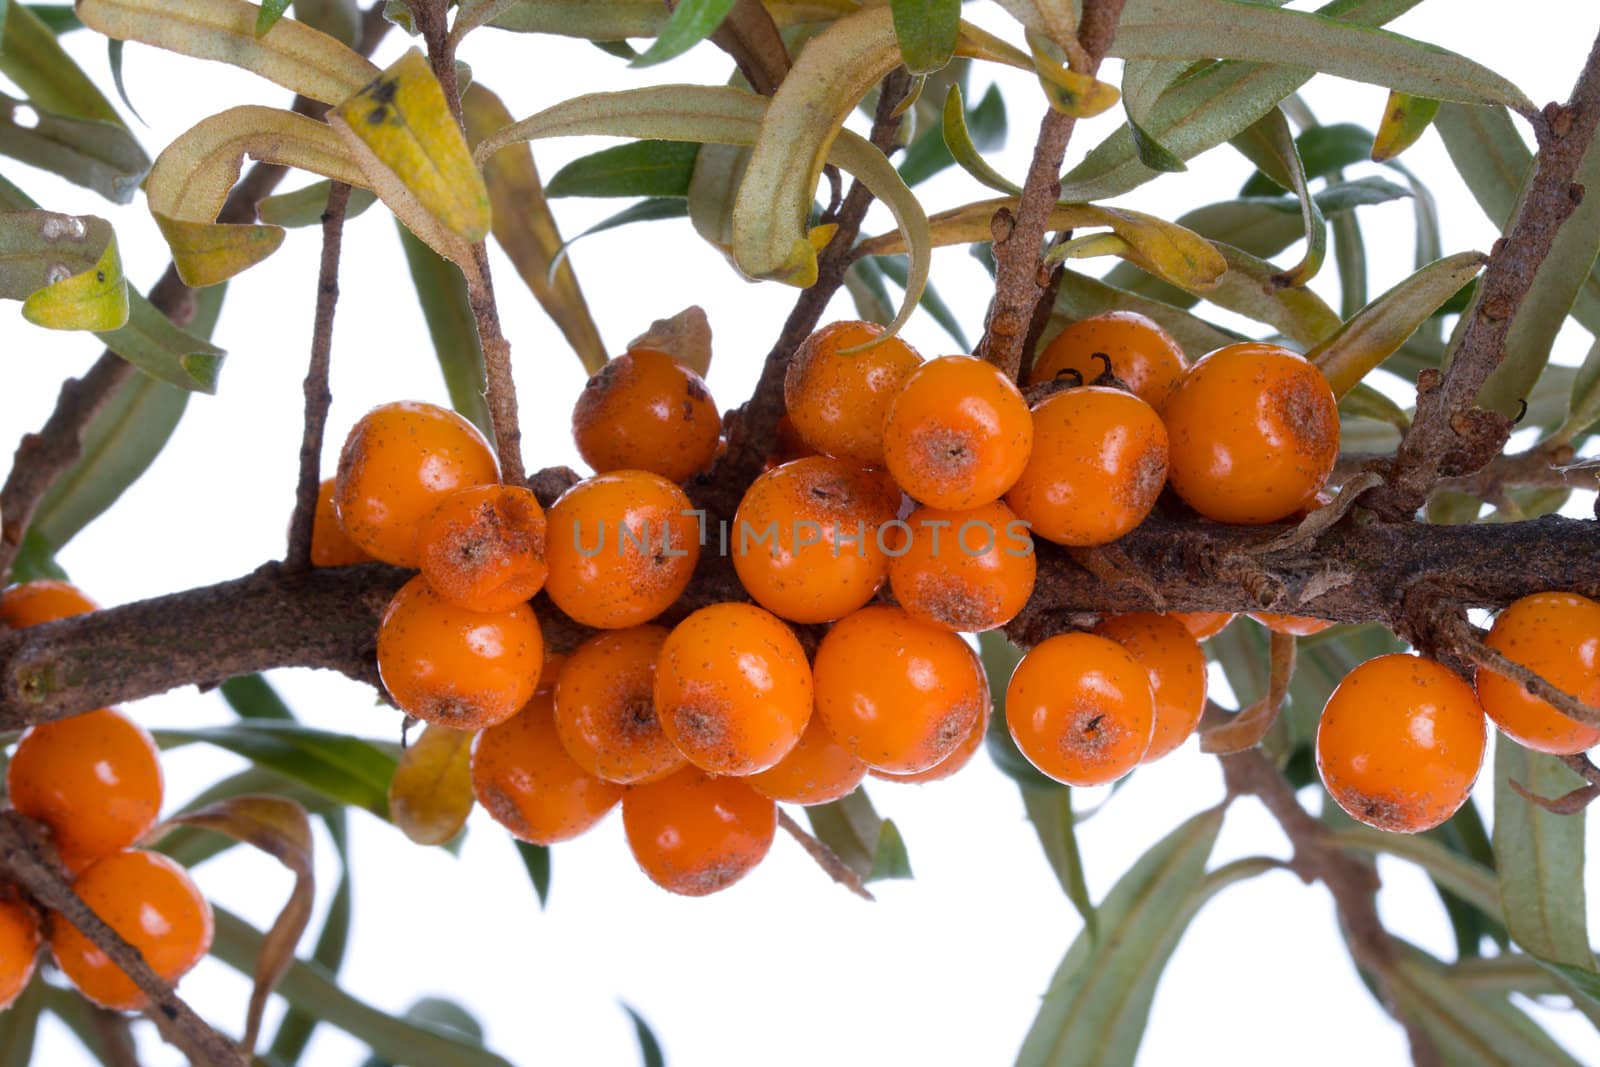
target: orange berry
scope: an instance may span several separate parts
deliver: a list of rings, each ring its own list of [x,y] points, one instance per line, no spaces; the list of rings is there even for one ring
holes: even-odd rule
[[[1539,675],[1564,692],[1593,707],[1600,704],[1600,603],[1578,594],[1547,592],[1523,597],[1502,611],[1493,623],[1485,644]],[[1507,677],[1480,666],[1476,672],[1476,689],[1483,708],[1503,733],[1529,750],[1558,755],[1578,754],[1600,744],[1600,728],[1572,719]]]
[[[931,767],[923,771],[905,774],[876,769],[869,771],[872,776],[881,780],[901,783],[922,784],[949,778],[966,766],[984,743],[990,716],[986,713],[979,716],[959,745],[948,755]]]
[[[1152,762],[1178,748],[1197,727],[1206,705],[1207,673],[1205,657],[1197,641],[1182,621],[1171,616],[1152,613],[1139,613],[1106,618],[1093,632],[1112,639],[1129,651],[1148,673],[1152,691],[1154,720],[1152,740],[1142,762]]]
[[[23,734],[7,770],[7,787],[12,805],[23,814],[48,826],[63,863],[72,871],[80,870],[96,859],[132,845],[154,825],[163,800],[163,779],[157,746],[144,728],[119,711],[103,709],[33,726]]]
[[[378,666],[383,683],[402,711],[425,721],[459,729],[482,729],[516,714],[535,692],[543,665],[544,645],[540,625],[527,603],[495,613],[469,611],[440,598],[420,574],[407,582],[392,599],[381,621],[377,641]]]
[[[1335,624],[1331,621],[1309,617],[1263,612],[1248,612],[1248,616],[1270,630],[1292,636],[1310,636],[1327,629]]]
[[[579,766],[561,743],[555,721],[553,693],[547,689],[535,695],[518,713],[478,734],[471,757],[473,792],[478,803],[517,838],[532,843],[547,845],[577,837],[593,826],[621,799],[623,787],[592,775]]]
[[[845,460],[816,455],[786,463],[763,474],[746,491],[737,510],[731,536],[733,563],[743,586],[759,604],[783,618],[804,624],[836,620],[868,602],[886,579],[889,563],[879,533],[882,525],[895,519],[898,497],[887,494],[879,478]]]
[[[1007,687],[1006,715],[1008,728],[1019,750],[1041,773],[1074,787],[1107,784],[1127,774],[1147,755],[1153,737],[1154,705],[1149,673],[1125,648],[1107,637],[1075,632],[1052,636],[1027,653],[1018,664]]]
[[[881,466],[884,462],[883,427],[890,404],[908,377],[921,364],[921,356],[896,336],[859,351],[843,353],[884,335],[883,327],[869,322],[841,321],[821,327],[803,342],[790,361],[785,375],[784,394],[788,416],[801,439],[815,451],[864,465]]]
[[[1085,385],[1093,382],[1107,369],[1104,362],[1094,357],[1101,354],[1107,357],[1113,374],[1134,394],[1158,411],[1189,368],[1181,347],[1161,326],[1143,314],[1129,311],[1112,311],[1078,321],[1066,327],[1038,354],[1028,375],[1029,385],[1050,381],[1063,371],[1078,371]]]
[[[721,422],[719,412],[701,376],[668,354],[651,348],[634,348],[608,362],[588,380],[575,405],[572,422],[574,439],[581,456],[598,473],[621,470],[645,470],[678,484],[710,466],[718,450]]]
[[[861,609],[834,625],[818,647],[815,663],[817,711],[834,737],[871,768],[910,775],[931,768],[955,751],[990,706],[988,687],[979,658],[964,640],[947,630],[915,618],[900,608],[877,605]]]
[[[1036,535],[1063,545],[1084,546],[1105,544],[1118,539],[1136,527],[1152,510],[1165,482],[1168,463],[1168,441],[1165,427],[1154,409],[1134,395],[1106,387],[1083,387],[1056,392],[1034,406],[1035,444],[1025,469],[1006,495],[1006,501]]]
[[[911,531],[909,539],[902,539],[898,551],[890,547],[889,576],[896,601],[911,615],[953,631],[978,632],[994,629],[1010,621],[1026,603],[1034,587],[1037,565],[1032,538],[1025,524],[1003,502],[995,501],[965,512],[922,507],[903,520]]]
[[[1172,617],[1182,622],[1197,641],[1204,641],[1219,634],[1232,622],[1236,614],[1229,612],[1191,612],[1187,613],[1170,613]]]
[[[1220,522],[1251,524],[1275,523],[1312,504],[1331,472],[1339,451],[1340,435],[1337,402],[1329,385],[1314,365],[1291,350],[1259,341],[1228,345],[1204,357],[1188,373],[1162,409],[1171,444],[1169,479],[1176,492],[1199,514]]]
[[[559,498],[549,512],[549,540],[545,555],[550,571],[544,589],[556,606],[574,620],[594,628],[619,629],[646,623],[675,602],[686,587],[698,561],[701,547],[698,521],[683,490],[663,477],[639,469],[600,474],[575,484]]]
[[[813,711],[813,677],[802,646],[787,625],[761,608],[741,603],[718,603],[695,611],[670,631],[658,658],[654,689],[655,709],[665,733],[692,764],[715,775],[749,775],[774,767],[799,740]]]
[[[777,424],[775,444],[764,465],[763,470],[768,470],[787,462],[808,456],[817,454],[816,450],[807,445],[800,437],[789,415],[782,415]]]
[[[167,856],[140,850],[125,850],[102,857],[78,875],[72,888],[88,907],[133,946],[160,977],[174,984],[209,952],[213,936],[213,914],[210,905],[185,870]],[[105,1009],[136,1010],[145,1007],[149,1000],[114,962],[60,913],[52,913],[50,928],[51,951],[57,965],[83,995]]]
[[[1386,831],[1414,833],[1437,827],[1456,812],[1467,799],[1483,762],[1486,743],[1485,718],[1471,687],[1450,670],[1431,660],[1399,653],[1379,656],[1356,667],[1340,682],[1327,701],[1317,731],[1316,758],[1324,784],[1342,809],[1360,822]]]
[[[704,896],[731,886],[764,859],[776,834],[777,805],[739,779],[710,776],[692,766],[659,781],[629,788],[623,799],[623,821],[630,849],[645,874],[656,884],[672,892],[688,896]]]
[[[0,624],[17,629],[50,622],[99,610],[99,606],[69,582],[51,579],[39,579],[13,585],[0,592]]]
[[[853,792],[867,773],[867,767],[835,739],[817,715],[813,716],[795,746],[772,768],[745,779],[754,790],[778,802],[811,805],[827,803],[843,798]]]
[[[35,969],[39,948],[42,941],[41,923],[38,915],[25,901],[14,896],[0,899],[0,1011],[10,1007],[30,981]]]
[[[555,692],[555,721],[561,741],[575,761],[587,772],[613,782],[626,784],[658,779],[681,768],[687,762],[662,729],[655,710],[653,694],[657,659],[669,631],[661,626],[647,625],[624,630],[605,632],[585,640],[568,658]]]
[[[971,509],[1000,498],[1021,475],[1033,444],[1033,427],[1027,404],[1015,384],[993,365],[967,356],[946,356],[924,363],[909,376],[889,407],[883,434],[886,466],[905,492],[923,504],[950,509]]]
[[[447,495],[462,488],[498,481],[497,461],[484,437],[462,416],[436,405],[419,402],[395,402],[376,407],[361,418],[351,430],[341,451],[333,496],[339,521],[348,537],[375,558],[403,567],[418,567],[417,531],[420,523]]]
[[[543,586],[547,573],[545,560],[546,518],[534,494],[526,488],[494,484],[467,488],[448,495],[423,521],[416,537],[422,573],[437,595],[461,607],[480,612],[504,611],[531,599]]]
[[[334,479],[326,479],[320,485],[314,516],[310,555],[312,564],[319,567],[333,567],[365,562],[373,558],[346,534],[337,517],[334,501]]]

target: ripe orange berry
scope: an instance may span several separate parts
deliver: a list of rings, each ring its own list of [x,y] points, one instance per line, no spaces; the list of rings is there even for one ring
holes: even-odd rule
[[[484,437],[462,416],[436,405],[419,402],[396,402],[378,406],[362,417],[351,430],[341,452],[333,495],[339,521],[348,537],[375,558],[403,567],[418,567],[417,531],[421,520],[449,494],[462,488],[498,481],[497,461]]]
[[[29,982],[34,972],[42,936],[39,915],[24,901],[14,896],[0,900],[0,1011],[9,1008]]]
[[[455,605],[479,612],[504,611],[529,600],[542,588],[548,571],[545,560],[546,517],[533,493],[526,488],[494,484],[467,488],[448,495],[423,521],[416,536],[422,574],[437,594]]]
[[[555,723],[553,693],[547,689],[535,695],[521,711],[502,722],[482,731],[476,738],[471,760],[474,797],[493,818],[522,841],[547,845],[577,837],[593,826],[622,798],[623,787],[594,776],[578,765],[561,743]]]
[[[1600,705],[1600,603],[1577,594],[1549,592],[1522,597],[1499,614],[1490,630],[1485,644],[1590,706]],[[1518,683],[1482,666],[1476,670],[1476,689],[1483,708],[1503,733],[1528,749],[1551,754],[1568,755],[1583,752],[1600,743],[1600,728],[1576,721],[1530,693]]]
[[[481,729],[500,722],[517,712],[534,695],[543,665],[544,645],[540,625],[527,603],[493,613],[469,611],[440,598],[420,574],[405,584],[387,606],[377,636],[377,656],[381,679],[398,706],[415,718],[457,729]]]
[[[713,777],[691,766],[660,781],[629,788],[623,799],[623,821],[630,849],[645,874],[656,884],[672,892],[688,896],[704,896],[731,886],[764,859],[776,834],[777,805],[737,778]]]
[[[1198,641],[1204,641],[1222,632],[1232,621],[1235,616],[1232,612],[1192,612],[1188,613],[1171,613],[1171,617],[1175,618],[1184,623],[1193,637]]]
[[[857,352],[843,352],[883,336],[883,327],[868,322],[840,321],[821,327],[806,339],[792,357],[785,375],[784,394],[788,416],[801,439],[815,451],[864,465],[879,466],[884,464],[883,425],[891,402],[908,377],[921,364],[921,356],[896,336]]]
[[[213,909],[185,870],[168,857],[143,850],[125,850],[102,857],[79,874],[72,887],[89,908],[139,951],[156,974],[174,984],[209,952],[213,936]],[[85,997],[102,1007],[114,1010],[135,1010],[145,1007],[149,1001],[130,978],[104,953],[60,913],[52,913],[50,925],[51,951],[57,965]]]
[[[927,770],[949,756],[969,734],[975,721],[988,713],[990,702],[987,682],[976,654],[960,636],[916,618],[897,607],[877,605],[861,609],[834,625],[818,647],[815,663],[817,711],[834,737],[872,769],[911,774]]]
[[[835,739],[817,715],[813,716],[795,746],[771,769],[749,776],[746,780],[753,789],[775,801],[805,805],[823,804],[843,798],[853,792],[867,773],[867,767]]]
[[[1263,612],[1248,612],[1248,616],[1270,630],[1292,636],[1310,636],[1327,629],[1335,624],[1331,621],[1309,617]]]
[[[1416,833],[1438,826],[1456,812],[1466,800],[1483,762],[1486,743],[1485,718],[1471,687],[1443,665],[1421,657],[1395,653],[1370,659],[1350,672],[1330,695],[1319,724],[1316,743],[1317,765],[1329,793],[1348,814],[1367,825],[1393,832]]]
[[[692,764],[715,775],[749,775],[774,767],[799,740],[813,711],[813,677],[802,646],[787,625],[761,608],[741,603],[718,603],[695,611],[673,629],[661,649],[657,664],[654,691],[655,708],[665,733]]]
[[[783,618],[804,624],[836,620],[871,600],[887,576],[889,562],[879,535],[881,526],[895,518],[899,496],[887,493],[880,479],[850,462],[816,455],[786,463],[761,475],[745,493],[736,512],[730,547],[741,584],[759,604]]]
[[[74,872],[96,859],[132,845],[154,825],[162,803],[163,781],[158,749],[148,731],[119,711],[103,709],[33,726],[23,734],[7,770],[7,787],[12,805],[23,814],[48,826],[63,863]]]
[[[351,539],[344,531],[338,520],[333,498],[335,481],[327,478],[320,485],[314,516],[310,554],[312,565],[320,567],[335,567],[369,561],[373,558]]]
[[[986,713],[980,716],[957,747],[948,755],[931,767],[923,771],[903,774],[877,769],[869,771],[872,776],[881,780],[901,783],[922,784],[949,778],[966,766],[984,743],[990,716]]]
[[[587,772],[610,781],[626,784],[658,779],[681,768],[687,761],[663,731],[655,710],[653,694],[657,659],[669,631],[661,626],[647,625],[598,634],[582,642],[565,663],[555,693],[555,721],[561,741],[574,760]]]
[[[1207,671],[1204,653],[1183,622],[1171,616],[1152,613],[1139,613],[1106,618],[1093,632],[1112,639],[1129,651],[1148,673],[1152,689],[1154,721],[1152,740],[1142,762],[1152,762],[1178,748],[1196,728],[1206,705]]]
[[[51,579],[40,579],[17,584],[0,591],[0,624],[16,629],[37,625],[99,610],[100,606],[68,582]]]
[[[634,348],[609,361],[591,377],[580,394],[573,412],[573,436],[581,456],[598,473],[628,469],[650,471],[676,484],[709,467],[717,452],[722,420],[702,377],[666,353],[650,348]]]
[[[569,488],[550,509],[546,558],[550,571],[544,589],[557,607],[576,621],[595,628],[618,629],[646,623],[675,602],[686,587],[701,554],[699,525],[688,498],[679,487],[661,476],[641,470],[626,470],[593,476]]]
[[[1201,515],[1221,522],[1257,524],[1279,521],[1313,505],[1337,458],[1340,437],[1337,404],[1331,389],[1317,368],[1298,354],[1270,343],[1246,342],[1220,348],[1196,363],[1161,411],[1171,439],[1170,484]]]
[[[1147,754],[1153,737],[1154,703],[1148,671],[1129,652],[1112,639],[1085,633],[1067,633],[1053,636],[1029,651],[1018,664],[1007,687],[1006,715],[1008,728],[1019,750],[1041,773],[1074,787],[1107,784],[1130,772]]]
[[[1026,403],[1016,385],[994,366],[967,356],[946,356],[924,363],[910,375],[890,405],[883,432],[886,466],[905,492],[923,504],[950,509],[971,509],[1000,498],[1021,475],[1033,444],[1033,424]]]
[[[1107,368],[1095,355],[1106,355],[1113,373],[1130,391],[1158,411],[1189,368],[1181,347],[1157,322],[1138,312],[1112,311],[1078,321],[1066,327],[1038,354],[1028,375],[1029,385],[1050,381],[1063,371],[1077,371],[1085,384],[1095,381]]]
[[[1005,625],[1025,606],[1035,583],[1037,562],[1028,528],[1003,502],[996,501],[965,512],[922,507],[903,520],[911,531],[910,537],[890,546],[889,577],[896,601],[911,615],[953,631],[981,632]]]
[[[1035,441],[1030,459],[1005,499],[1036,535],[1063,545],[1085,546],[1109,543],[1128,533],[1149,515],[1165,483],[1168,464],[1167,430],[1153,408],[1135,395],[1107,387],[1083,387],[1056,392],[1034,406]]]

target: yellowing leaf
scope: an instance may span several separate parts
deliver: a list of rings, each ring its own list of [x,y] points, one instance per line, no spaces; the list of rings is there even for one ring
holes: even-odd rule
[[[425,845],[441,845],[455,837],[464,825],[474,803],[470,764],[473,732],[452,729],[434,724],[426,727],[422,733],[404,752],[390,785],[388,794],[391,819],[413,842]]]
[[[1383,117],[1375,138],[1370,157],[1374,162],[1382,162],[1395,158],[1416,142],[1428,129],[1441,107],[1440,101],[1391,90],[1386,104]]]
[[[125,325],[129,314],[129,300],[112,228],[105,220],[91,216],[73,216],[37,210],[0,213],[0,298],[23,301],[23,316],[35,325],[60,330],[113,330]]]
[[[1039,35],[1031,31],[1027,35],[1034,66],[1051,107],[1065,114],[1080,118],[1093,117],[1115,106],[1120,99],[1120,93],[1116,88],[1089,75],[1068,68],[1050,54]]]
[[[402,221],[436,251],[459,264],[465,260],[468,245],[483,239],[490,230],[489,196],[484,181],[428,61],[418,49],[411,49],[369,84],[330,112],[329,123],[346,141],[371,186]]]
[[[591,315],[575,272],[565,259],[551,272],[551,266],[564,242],[545,197],[531,151],[524,146],[515,146],[490,158],[481,170],[491,205],[491,232],[545,311],[554,320],[590,374],[599,369],[607,359],[607,351]],[[512,118],[500,98],[482,85],[472,84],[462,96],[462,106],[469,142],[475,146],[494,132],[511,124]]]
[[[289,111],[252,105],[232,108],[203,120],[169,145],[157,159],[146,182],[148,205],[171,249],[179,276],[190,286],[212,285],[232,276],[273,253],[285,236],[280,226],[250,224],[221,224],[214,222],[232,186],[238,181],[244,157],[300,168],[340,181],[365,187],[368,183],[340,137],[326,125]]]

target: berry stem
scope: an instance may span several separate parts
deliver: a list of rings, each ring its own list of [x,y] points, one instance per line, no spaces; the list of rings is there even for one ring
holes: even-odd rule
[[[787,812],[780,808],[778,812],[778,823],[834,881],[866,901],[875,901],[875,897],[866,887],[857,873],[826,845],[799,825]]]
[[[331,187],[322,220],[323,246],[319,273],[310,361],[304,384],[305,408],[303,437],[299,455],[299,470],[296,505],[291,520],[286,564],[292,569],[304,570],[310,568],[314,519],[320,482],[321,459],[327,416],[332,397],[329,386],[333,324],[339,295],[338,278],[343,226],[351,190],[348,184],[336,181]]]

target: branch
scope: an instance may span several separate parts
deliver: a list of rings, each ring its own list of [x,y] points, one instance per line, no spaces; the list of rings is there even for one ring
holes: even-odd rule
[[[817,281],[801,293],[767,359],[750,400],[726,417],[727,450],[708,472],[693,479],[687,488],[692,501],[717,516],[732,516],[745,488],[759,475],[766,460],[776,448],[777,426],[785,410],[783,391],[788,364],[797,348],[816,328],[825,309],[854,261],[853,246],[873,197],[862,182],[852,184],[834,221],[838,228],[819,256]],[[901,120],[900,107],[913,81],[902,66],[885,78],[876,107],[870,141],[886,154],[892,149]]]
[[[1502,499],[1506,491],[1513,488],[1565,488],[1591,491],[1600,489],[1600,469],[1561,469],[1574,461],[1575,454],[1571,445],[1540,445],[1523,452],[1497,456],[1474,473],[1437,479],[1432,489],[1462,492],[1490,502]],[[1346,453],[1341,455],[1329,480],[1329,486],[1342,485],[1367,469],[1380,469],[1390,461],[1390,457],[1372,453]]]
[[[332,400],[329,384],[333,322],[339,294],[338,274],[343,228],[351,187],[340,181],[331,186],[322,221],[323,250],[320,264],[310,364],[304,384],[305,413],[296,504],[291,522],[286,562],[292,569],[310,568],[315,512],[319,493],[321,461],[327,415]]]
[[[1380,885],[1374,867],[1328,843],[1329,830],[1301,806],[1287,780],[1258,748],[1220,757],[1229,796],[1255,795],[1279,823],[1295,852],[1290,865],[1305,881],[1322,881],[1333,897],[1353,960],[1377,983],[1387,1010],[1406,1029],[1414,1063],[1421,1065],[1441,1064],[1439,1052],[1421,1027],[1401,1013],[1391,990],[1395,947],[1378,915],[1375,898]]]
[[[61,866],[44,834],[33,823],[10,809],[0,814],[0,867],[42,907],[65,918],[95,944],[128,977],[151,1002],[146,1012],[166,1039],[199,1065],[244,1065],[247,1061],[236,1044],[204,1022],[148,964],[140,950],[126,941],[72,891],[70,874]]]
[[[996,264],[995,295],[975,354],[1002,369],[1013,380],[1020,376],[1026,339],[1036,318],[1038,304],[1051,288],[1051,274],[1041,276],[1042,244],[1051,211],[1059,198],[1061,167],[1077,119],[1051,108],[1046,111],[1015,216],[1004,210],[995,217],[997,236],[993,246]],[[1079,34],[1085,65],[1082,72],[1093,77],[1112,43],[1125,0],[1084,0]]]
[[[778,812],[778,824],[793,837],[822,870],[836,882],[867,901],[876,901],[874,897],[854,870],[847,865],[833,850],[802,828],[787,812],[780,808]]]
[[[1507,417],[1474,406],[1487,378],[1505,360],[1507,337],[1561,228],[1584,198],[1585,188],[1574,180],[1600,122],[1600,41],[1597,37],[1567,105],[1547,105],[1543,121],[1535,124],[1540,142],[1535,171],[1505,237],[1496,245],[1472,303],[1464,315],[1466,323],[1448,369],[1442,374],[1430,368],[1419,377],[1416,418],[1403,438],[1389,473],[1388,484],[1368,494],[1368,506],[1384,517],[1397,520],[1411,519],[1440,478],[1473,474],[1500,452],[1513,426]]]

